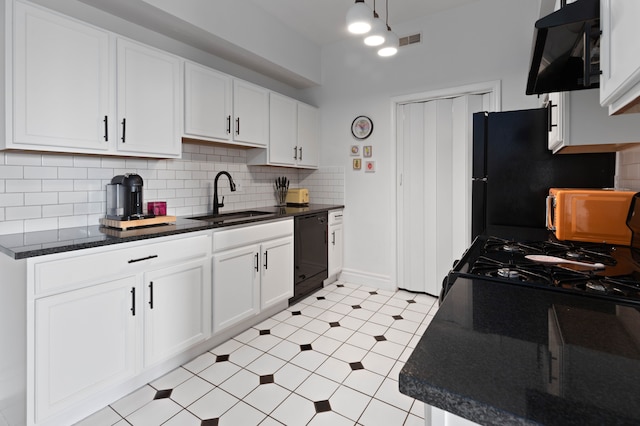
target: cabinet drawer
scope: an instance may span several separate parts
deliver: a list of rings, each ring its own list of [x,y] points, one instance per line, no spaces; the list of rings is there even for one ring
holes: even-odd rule
[[[35,286],[34,291],[35,295],[42,295],[79,288],[100,281],[107,277],[135,274],[143,270],[160,266],[168,266],[179,261],[204,257],[210,253],[211,242],[210,235],[201,235],[152,243],[144,242],[128,243],[111,246],[107,249],[103,248],[90,249],[49,256],[34,261],[33,269]]]
[[[265,224],[253,225],[234,229],[215,232],[213,239],[213,251],[215,252],[241,246],[257,243],[262,241],[280,237],[293,235],[293,219],[288,219],[280,221]]]
[[[333,211],[330,211],[328,217],[328,221],[329,225],[341,224],[343,221],[343,210],[337,210]]]

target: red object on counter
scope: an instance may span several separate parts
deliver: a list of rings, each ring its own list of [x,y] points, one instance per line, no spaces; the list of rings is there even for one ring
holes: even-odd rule
[[[149,214],[153,214],[157,216],[165,216],[166,214],[166,202],[162,201],[157,201],[153,202],[148,202],[148,212]]]

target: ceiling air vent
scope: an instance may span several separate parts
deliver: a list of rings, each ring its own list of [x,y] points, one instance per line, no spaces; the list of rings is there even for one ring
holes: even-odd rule
[[[416,33],[418,34],[408,35],[410,36],[401,37],[399,40],[399,46],[401,47],[413,44],[420,43],[421,41],[421,33]]]

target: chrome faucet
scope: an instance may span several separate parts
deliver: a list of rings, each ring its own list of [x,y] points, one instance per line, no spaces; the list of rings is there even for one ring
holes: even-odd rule
[[[236,191],[236,186],[230,174],[226,171],[220,171],[216,176],[214,180],[214,184],[213,207],[213,214],[215,215],[219,214],[219,208],[224,206],[224,195],[222,198],[222,202],[218,202],[218,180],[221,175],[226,175],[228,178],[230,186],[230,190],[233,192]]]

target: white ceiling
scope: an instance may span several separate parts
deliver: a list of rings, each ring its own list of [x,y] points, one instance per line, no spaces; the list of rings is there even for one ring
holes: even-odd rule
[[[348,36],[345,20],[346,13],[355,0],[250,0],[257,6],[280,21],[284,25],[321,46],[335,42]],[[388,22],[392,29],[396,24],[475,2],[481,0],[388,0],[389,16]],[[375,6],[381,19],[386,19],[386,2],[382,0],[376,0]],[[374,0],[364,0],[372,10],[374,6]],[[401,37],[407,34],[397,34]]]

